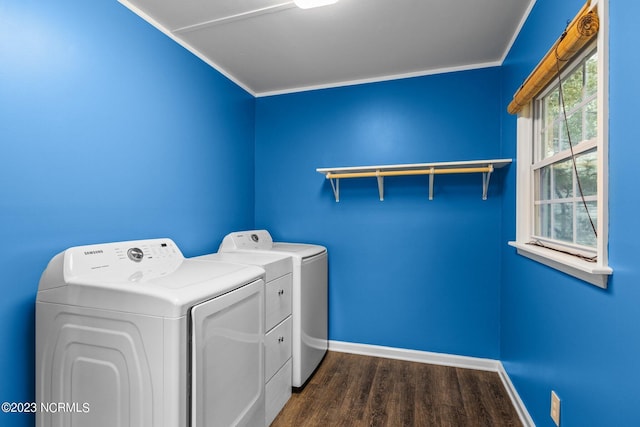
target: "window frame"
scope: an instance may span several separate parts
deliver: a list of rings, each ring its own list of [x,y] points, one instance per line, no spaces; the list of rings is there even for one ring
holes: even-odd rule
[[[585,52],[573,59],[563,73],[570,72],[596,47],[598,54],[597,70],[598,74],[597,104],[598,112],[597,123],[598,127],[596,141],[574,145],[576,152],[585,152],[593,148],[597,150],[597,235],[595,251],[590,251],[597,256],[597,262],[590,262],[575,256],[551,249],[528,244],[530,241],[540,239],[535,233],[535,176],[534,163],[540,164],[534,157],[535,134],[534,103],[543,95],[538,95],[518,114],[517,125],[516,220],[516,240],[508,243],[521,255],[602,288],[606,288],[609,276],[614,272],[608,264],[608,124],[608,68],[607,11],[607,0],[599,0],[597,5],[601,23],[596,42],[585,48]],[[556,79],[540,94],[545,94],[558,83]]]

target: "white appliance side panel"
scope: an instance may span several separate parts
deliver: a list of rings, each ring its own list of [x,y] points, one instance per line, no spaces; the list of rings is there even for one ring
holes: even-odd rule
[[[177,426],[184,427],[188,425],[189,416],[188,411],[188,389],[190,379],[188,373],[188,327],[187,316],[176,319],[164,319],[164,347],[163,361],[164,369],[163,392],[162,425],[166,427]]]
[[[308,260],[303,260],[301,265],[300,308],[300,341],[299,345],[300,357],[300,372],[294,372],[293,381],[293,386],[298,387],[302,386],[322,360],[328,348],[328,258],[326,253],[320,256],[316,256]],[[295,360],[295,348],[294,350],[294,362]]]
[[[163,410],[178,411],[174,408],[163,408],[163,403],[178,406],[179,402],[162,402],[163,384],[163,320],[160,318],[38,302],[36,306],[36,399],[39,405],[63,402],[75,409],[68,411],[37,411],[36,426],[62,425],[67,426],[73,425],[99,427],[154,427],[163,425]]]
[[[198,427],[258,426],[264,424],[265,414],[264,384],[264,281],[259,280],[196,306],[191,311],[192,337],[192,378],[191,399],[192,405],[191,426]]]

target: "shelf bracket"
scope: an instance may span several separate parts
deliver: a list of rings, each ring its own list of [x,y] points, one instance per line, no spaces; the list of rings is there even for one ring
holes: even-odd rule
[[[380,175],[380,171],[378,170],[377,169],[376,174],[377,180],[379,193],[379,197],[380,201],[384,201],[384,177]]]
[[[435,168],[433,167],[430,168],[429,179],[429,200],[433,200],[434,177],[435,173]]]
[[[327,173],[327,178],[330,181],[336,202],[339,202],[339,178],[330,178],[328,174]]]
[[[494,169],[492,164],[488,164],[488,172],[484,172],[483,175],[483,193],[482,198],[483,200],[487,200],[487,196],[489,183],[491,175]]]

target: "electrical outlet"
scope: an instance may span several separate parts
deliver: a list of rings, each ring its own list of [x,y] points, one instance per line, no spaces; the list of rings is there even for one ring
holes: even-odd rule
[[[560,404],[561,402],[555,391],[551,391],[551,409],[550,413],[551,417],[555,423],[558,427],[560,426]]]

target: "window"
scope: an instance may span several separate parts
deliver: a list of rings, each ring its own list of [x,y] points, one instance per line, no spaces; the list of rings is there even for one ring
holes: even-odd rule
[[[605,32],[601,29],[596,42],[587,47],[564,67],[559,80],[557,76],[519,113],[518,120],[517,224],[516,241],[509,243],[518,249],[518,253],[596,285],[605,288],[612,270],[607,263],[607,182],[606,73],[606,46],[604,42]]]
[[[597,98],[597,51],[590,50],[584,59],[562,76],[562,88],[558,81],[534,100],[533,174],[534,186],[534,225],[533,236],[543,245],[547,244],[590,259],[598,256],[595,252],[597,244]]]

